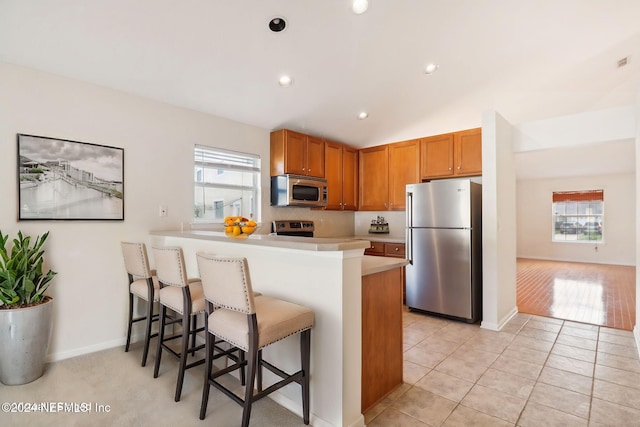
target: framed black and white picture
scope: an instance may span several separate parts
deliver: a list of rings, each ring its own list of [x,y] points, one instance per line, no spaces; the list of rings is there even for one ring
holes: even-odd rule
[[[115,147],[32,135],[18,134],[18,176],[19,220],[124,220],[124,149]]]

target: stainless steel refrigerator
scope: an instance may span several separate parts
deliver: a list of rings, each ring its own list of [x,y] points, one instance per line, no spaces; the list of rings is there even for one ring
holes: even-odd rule
[[[406,232],[407,258],[410,262],[406,268],[406,305],[410,308],[455,318],[469,322],[474,322],[481,319],[482,297],[482,241],[481,228],[482,187],[480,183],[471,179],[448,179],[407,185]]]

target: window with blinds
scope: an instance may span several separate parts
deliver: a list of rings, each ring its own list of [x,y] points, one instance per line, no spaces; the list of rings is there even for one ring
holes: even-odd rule
[[[553,216],[552,240],[566,242],[590,242],[595,243],[603,241],[604,229],[603,225],[604,209],[604,190],[588,190],[586,191],[573,191],[553,192],[552,198]]]
[[[260,156],[196,145],[194,151],[194,221],[199,222],[222,222],[225,216],[244,216],[258,221],[260,216]]]

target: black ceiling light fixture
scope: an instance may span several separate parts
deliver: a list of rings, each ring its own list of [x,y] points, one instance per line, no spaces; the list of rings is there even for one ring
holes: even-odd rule
[[[286,22],[284,18],[280,17],[276,17],[272,19],[271,19],[268,24],[269,28],[272,32],[280,32],[284,30],[286,26]]]

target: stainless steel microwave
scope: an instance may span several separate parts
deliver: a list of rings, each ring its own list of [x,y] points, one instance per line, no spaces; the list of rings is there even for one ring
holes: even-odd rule
[[[286,174],[288,175],[271,176],[271,206],[278,206],[317,207],[326,207],[327,203],[327,192],[328,194],[327,182],[325,179],[312,177]]]

